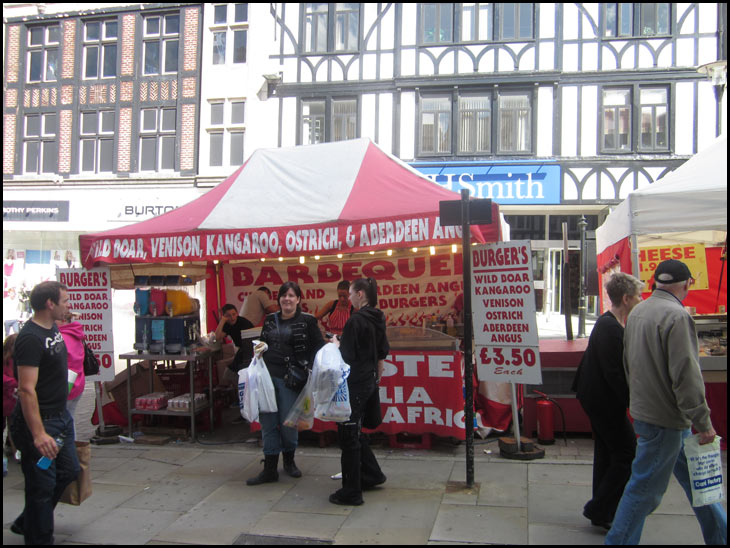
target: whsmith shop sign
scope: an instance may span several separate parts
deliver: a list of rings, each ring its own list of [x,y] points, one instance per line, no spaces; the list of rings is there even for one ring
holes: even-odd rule
[[[488,198],[502,205],[549,204],[559,204],[561,195],[561,169],[557,163],[527,162],[522,163],[476,162],[416,162],[409,164],[414,168],[439,185],[447,189],[458,193],[463,189],[468,189],[473,198]]]

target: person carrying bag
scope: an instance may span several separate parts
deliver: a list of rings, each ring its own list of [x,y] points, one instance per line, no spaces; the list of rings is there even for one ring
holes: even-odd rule
[[[263,360],[270,375],[274,388],[277,408],[276,412],[266,412],[260,408],[259,419],[262,429],[264,460],[264,470],[256,476],[247,480],[248,486],[278,481],[278,466],[279,454],[283,452],[284,468],[285,472],[292,477],[299,478],[302,474],[293,461],[298,442],[298,429],[284,425],[285,420],[306,383],[317,351],[325,344],[315,317],[302,312],[300,304],[302,292],[295,282],[285,282],[279,290],[278,297],[280,311],[267,316],[262,329],[261,340],[267,344],[268,348],[263,354]]]

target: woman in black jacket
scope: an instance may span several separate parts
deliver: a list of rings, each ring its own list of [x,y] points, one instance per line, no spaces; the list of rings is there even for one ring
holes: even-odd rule
[[[574,380],[573,390],[577,391],[577,397],[590,420],[595,439],[592,498],[584,507],[583,514],[593,525],[609,529],[625,486],[631,474],[631,469],[636,447],[636,439],[632,425],[627,416],[629,401],[629,390],[624,371],[623,360],[623,342],[625,322],[632,308],[641,301],[643,282],[626,273],[614,273],[605,286],[612,307],[598,319],[590,335],[589,342]]]
[[[283,423],[303,386],[303,382],[298,386],[293,387],[289,379],[292,375],[291,366],[300,371],[311,370],[315,355],[324,343],[316,318],[301,311],[301,290],[295,282],[285,282],[279,290],[278,297],[280,311],[267,316],[262,329],[261,340],[269,346],[263,357],[274,386],[278,411],[274,413],[260,413],[260,420],[262,431],[264,458],[264,470],[257,476],[246,481],[249,486],[278,481],[278,465],[279,453],[283,453],[284,469],[291,477],[301,477],[301,471],[295,466],[294,457],[298,442],[298,433],[296,428],[285,427]],[[306,372],[302,378],[306,382]]]
[[[338,436],[341,450],[342,488],[329,496],[330,503],[344,505],[359,505],[363,503],[362,490],[372,488],[385,482],[386,478],[379,466],[366,437],[362,432],[363,416],[374,406],[379,406],[378,385],[382,373],[383,361],[388,356],[389,346],[387,341],[385,315],[376,307],[377,301],[377,284],[372,278],[363,278],[351,283],[349,290],[350,300],[355,310],[344,327],[340,344],[340,349],[343,359],[352,368],[347,379],[351,406],[351,415],[348,421],[338,424]]]

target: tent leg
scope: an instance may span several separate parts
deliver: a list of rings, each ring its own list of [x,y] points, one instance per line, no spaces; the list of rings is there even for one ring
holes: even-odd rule
[[[634,233],[630,236],[631,252],[631,258],[632,266],[631,264],[632,275],[637,278],[641,277],[640,276],[639,269],[639,250],[637,237]]]

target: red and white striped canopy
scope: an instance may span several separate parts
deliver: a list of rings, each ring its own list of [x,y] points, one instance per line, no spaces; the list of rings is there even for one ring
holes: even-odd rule
[[[99,264],[229,260],[334,254],[461,242],[461,228],[441,227],[439,221],[439,201],[459,199],[459,195],[435,184],[366,138],[348,141],[287,148],[257,150],[245,164],[216,187],[186,205],[155,218],[105,232],[79,236],[83,265],[89,267]],[[477,242],[500,240],[498,205],[493,204],[493,223],[471,233]]]

